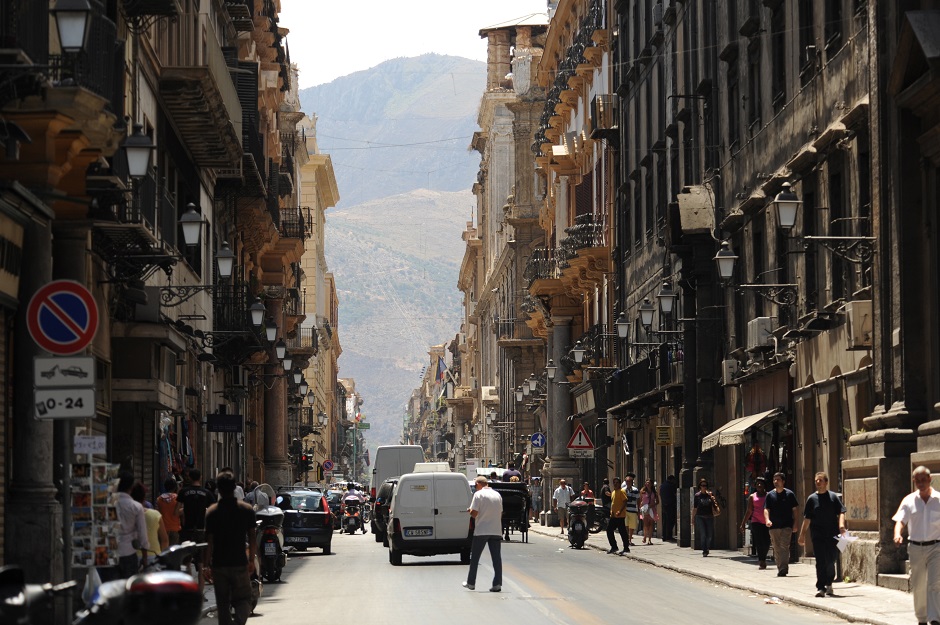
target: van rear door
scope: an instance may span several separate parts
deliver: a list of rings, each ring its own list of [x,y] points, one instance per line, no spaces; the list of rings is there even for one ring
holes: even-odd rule
[[[435,538],[444,540],[449,539],[462,539],[467,537],[469,529],[469,522],[470,516],[466,509],[470,506],[471,494],[468,482],[465,476],[459,473],[434,473]]]
[[[392,515],[399,520],[403,540],[423,540],[436,538],[434,517],[435,503],[433,474],[415,474],[402,477],[396,488],[396,493]]]

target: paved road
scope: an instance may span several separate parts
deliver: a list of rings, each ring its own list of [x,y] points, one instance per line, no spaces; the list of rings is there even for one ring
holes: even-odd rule
[[[317,550],[290,557],[282,584],[266,584],[257,611],[259,615],[248,623],[274,623],[281,625],[341,620],[360,623],[475,625],[548,623],[557,624],[727,625],[731,623],[767,622],[775,625],[844,623],[838,617],[785,604],[766,604],[764,596],[719,585],[632,560],[608,555],[592,549],[572,550],[560,538],[531,533],[527,545],[516,539],[503,545],[504,577],[502,593],[488,593],[492,573],[488,553],[483,556],[476,592],[461,588],[467,571],[457,555],[422,558],[405,556],[403,566],[393,567],[388,563],[387,552],[370,534],[334,535],[332,556],[324,556]]]

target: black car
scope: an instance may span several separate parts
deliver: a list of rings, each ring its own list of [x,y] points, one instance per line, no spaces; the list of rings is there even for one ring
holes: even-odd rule
[[[330,489],[326,494],[328,504],[333,516],[333,529],[340,529],[342,516],[341,507],[344,491],[335,489]]]
[[[387,547],[387,526],[389,514],[389,509],[394,488],[398,481],[397,477],[386,479],[376,492],[376,497],[372,504],[371,532],[375,535],[375,542],[381,542]]]
[[[322,548],[325,554],[330,554],[333,531],[333,517],[326,496],[319,490],[299,489],[278,493],[277,504],[284,512],[283,530],[285,546],[291,546],[299,550],[304,550],[310,547]]]

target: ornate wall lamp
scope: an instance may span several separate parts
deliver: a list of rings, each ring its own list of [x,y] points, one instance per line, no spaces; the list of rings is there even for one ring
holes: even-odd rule
[[[810,243],[817,243],[843,259],[856,264],[861,264],[869,261],[874,253],[875,237],[861,236],[812,236],[794,237],[803,242],[804,250],[808,248]],[[790,183],[785,182],[782,189],[775,197],[773,204],[775,205],[778,228],[789,234],[795,226],[798,210],[803,203],[796,194],[792,192]]]
[[[790,283],[783,284],[773,283],[744,284],[732,285],[731,282],[733,277],[735,263],[739,257],[732,251],[729,240],[721,241],[721,246],[714,259],[718,268],[719,277],[724,286],[732,286],[741,293],[751,289],[765,299],[779,306],[791,306],[797,302],[797,285]]]

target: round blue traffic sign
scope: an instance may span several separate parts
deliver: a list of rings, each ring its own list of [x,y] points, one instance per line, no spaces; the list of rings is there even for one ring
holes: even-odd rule
[[[323,470],[327,471],[331,471],[334,467],[334,465],[333,461],[329,460],[324,460],[322,464],[322,466]]]
[[[98,328],[98,310],[96,302],[86,287],[78,282],[66,280],[58,280],[45,285],[30,299],[27,310],[27,327],[33,339],[40,347],[53,354],[60,355],[70,355],[83,350],[91,343]]]
[[[545,446],[546,440],[544,434],[539,432],[535,432],[531,437],[531,442],[533,447],[540,448]]]

